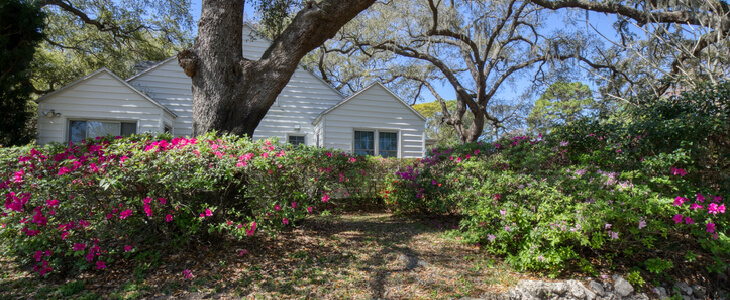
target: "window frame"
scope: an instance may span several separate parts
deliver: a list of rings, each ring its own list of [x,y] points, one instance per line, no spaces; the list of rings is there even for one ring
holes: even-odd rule
[[[401,151],[402,147],[401,142],[401,129],[375,128],[353,128],[351,147],[351,153],[355,154],[355,151],[364,149],[355,149],[355,132],[373,132],[374,139],[373,146],[374,147],[372,156],[381,156],[380,143],[380,133],[391,133],[396,135],[396,150],[382,150],[385,151],[395,151],[395,156],[393,157],[400,158],[401,156]]]
[[[121,136],[122,128],[122,123],[134,124],[135,128],[135,134],[139,133],[139,120],[119,120],[97,119],[69,118],[71,119],[67,119],[66,134],[65,142],[70,144],[72,137],[72,124],[75,122],[86,122],[86,126],[84,132],[84,138],[81,140],[89,139],[88,132],[88,122],[111,123],[115,123],[120,125],[120,131],[118,135]]]

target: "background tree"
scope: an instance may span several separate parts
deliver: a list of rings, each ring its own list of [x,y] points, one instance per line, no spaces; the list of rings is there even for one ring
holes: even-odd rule
[[[0,1],[0,110],[3,114],[0,118],[0,146],[19,145],[30,142],[33,138],[34,132],[27,130],[33,107],[29,105],[30,94],[32,90],[29,67],[36,47],[43,38],[41,31],[43,27],[43,15],[38,8],[29,1],[19,0]]]
[[[604,96],[631,102],[632,96],[649,93],[657,97],[664,95],[668,90],[689,90],[700,86],[705,82],[716,83],[727,79],[730,68],[728,59],[730,24],[730,9],[725,1],[709,0],[643,1],[626,0],[618,1],[561,0],[534,0],[535,4],[552,10],[571,9],[581,9],[587,17],[591,11],[611,15],[617,18],[614,27],[620,39],[611,42],[611,47],[598,50],[592,64],[586,66],[599,80],[602,86],[601,91]]]
[[[351,72],[342,72],[342,67],[322,68],[329,61],[328,56],[347,54],[357,63],[375,65],[365,74],[399,89],[399,93],[412,95],[414,100],[424,90],[430,92],[440,104],[445,123],[452,126],[461,142],[475,141],[481,137],[487,124],[493,128],[500,128],[506,120],[491,112],[490,108],[498,97],[498,91],[512,80],[541,68],[552,66],[546,62],[575,58],[575,47],[569,46],[569,35],[561,36],[561,52],[557,54],[556,38],[537,32],[544,28],[544,14],[541,8],[533,6],[528,2],[508,1],[456,1],[444,2],[436,0],[396,1],[376,5],[343,29],[337,42],[331,42],[319,51],[319,59],[309,59],[310,67],[315,70],[326,80],[333,82],[332,77]],[[450,110],[436,88],[438,83],[445,83],[456,92],[456,109]],[[502,115],[513,116],[513,112],[503,112],[505,108],[519,108],[517,101],[511,105],[501,105]],[[468,110],[476,116],[469,121],[465,118]],[[348,81],[348,76],[339,79],[340,83]]]
[[[32,66],[32,76],[35,93],[41,95],[55,90],[104,66],[124,79],[134,74],[133,65],[139,61],[160,61],[172,56],[179,51],[190,45],[193,24],[189,9],[190,3],[186,0],[132,0],[128,1],[86,0],[39,0],[35,2],[45,15],[44,41],[36,52]]]
[[[534,105],[527,118],[527,123],[531,130],[544,134],[553,126],[559,124],[565,124],[575,120],[592,109],[594,109],[596,104],[591,91],[589,87],[579,82],[568,83],[560,81],[552,84],[543,92],[539,99],[535,101]]]

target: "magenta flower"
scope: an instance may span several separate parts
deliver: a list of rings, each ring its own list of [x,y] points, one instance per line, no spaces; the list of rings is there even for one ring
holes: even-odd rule
[[[696,211],[699,209],[703,209],[703,206],[696,204],[698,203],[692,203],[694,204],[690,205],[690,209],[694,209]]]
[[[280,205],[276,204],[278,205],[275,205],[274,209],[276,210],[274,211],[277,211],[281,209]]]
[[[191,271],[188,269],[187,269],[183,271],[183,274],[184,278],[188,279],[192,277],[192,271]]]
[[[103,269],[107,268],[106,267],[105,262],[103,261],[97,261],[96,265],[98,270]]]
[[[330,198],[331,197],[327,194],[323,194],[325,195],[322,198],[322,202],[324,203],[328,202],[328,201]]]
[[[679,214],[678,214],[674,216],[673,219],[675,223],[676,224],[681,223],[683,219],[683,215]]]
[[[127,245],[127,246],[124,247],[124,252],[128,252],[132,250],[132,246]]]
[[[129,209],[126,210],[120,213],[120,219],[125,219],[130,216],[132,215],[132,211]]]
[[[287,218],[283,218],[282,222],[283,222],[284,225],[288,225],[289,224],[289,220]]]
[[[684,218],[686,224],[694,224],[694,222],[692,218],[688,216]]]
[[[292,202],[291,205],[292,209],[295,209],[297,207],[297,203],[296,202]]]
[[[312,213],[313,209],[312,207],[308,207],[307,210],[308,213]]]
[[[697,201],[701,202],[702,203],[704,202],[705,198],[702,194],[698,193],[697,194]]]
[[[168,214],[165,218],[166,222],[170,222],[173,221],[173,216],[170,214]]]
[[[213,216],[212,215],[212,211],[208,208],[206,208],[205,215],[207,217]]]
[[[39,251],[41,250],[37,251],[36,251],[34,255],[33,254],[33,258],[36,260],[34,261],[40,262],[42,258],[43,254],[43,251]]]
[[[719,206],[715,203],[710,203],[708,207],[708,213],[712,214],[723,213],[725,212],[725,208],[724,204],[723,204]]]
[[[707,223],[706,226],[706,231],[711,233],[715,232],[716,226],[714,223]]]
[[[246,251],[248,250],[244,249],[240,251],[238,255],[238,256],[242,256],[248,252]]]
[[[52,208],[57,207],[59,205],[59,201],[55,199],[54,200],[50,200],[50,199],[46,201],[47,206],[51,207]]]
[[[145,197],[143,200],[143,204],[148,204],[150,203],[152,199],[149,197]]]
[[[684,202],[688,200],[689,199],[684,198],[680,196],[676,196],[673,203],[674,206],[679,206],[683,205]]]

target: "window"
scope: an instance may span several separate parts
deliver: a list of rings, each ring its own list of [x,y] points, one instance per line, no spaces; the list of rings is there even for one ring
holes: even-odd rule
[[[374,132],[370,131],[355,131],[354,136],[354,153],[362,155],[375,155],[374,140]]]
[[[305,144],[305,136],[291,135],[289,135],[288,138],[288,143],[296,147],[297,146],[298,146],[301,144]]]
[[[382,132],[378,130],[373,131],[354,131],[354,149],[353,153],[363,155],[378,155],[384,157],[398,157],[398,132]]]
[[[89,137],[93,137],[110,135],[115,136],[126,136],[137,133],[137,126],[136,122],[118,122],[84,121],[71,121],[69,129],[69,141],[75,143],[79,143],[83,140]]]

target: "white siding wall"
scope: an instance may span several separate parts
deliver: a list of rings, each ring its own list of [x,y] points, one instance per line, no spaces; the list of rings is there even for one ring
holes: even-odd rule
[[[192,118],[193,114],[192,91],[192,82],[190,78],[185,75],[177,63],[176,59],[172,58],[137,77],[133,77],[128,83],[157,101],[159,103],[165,106],[178,116],[173,124],[173,134],[176,136],[188,136],[192,135]]]
[[[352,152],[354,130],[379,130],[399,133],[399,157],[405,158],[416,157],[423,157],[424,149],[424,135],[425,121],[407,107],[379,84],[376,84],[358,94],[330,112],[323,116],[321,123],[325,123],[324,130],[325,148],[334,148]]]
[[[52,142],[66,142],[68,137],[69,120],[98,120],[137,121],[137,132],[161,132],[160,120],[163,115],[167,114],[170,119],[172,116],[164,112],[162,108],[155,105],[106,72],[102,72],[86,80],[41,100],[38,106],[38,121],[37,125],[38,133],[37,144],[45,144]],[[61,114],[61,117],[49,118],[41,114],[52,109]]]
[[[282,143],[286,141],[287,134],[305,134],[305,141],[307,145],[315,145],[316,139],[313,123],[320,113],[342,101],[342,97],[328,86],[320,81],[306,70],[297,69],[290,81],[279,96],[277,101],[270,109],[254,132],[253,139],[263,139],[277,136]],[[300,127],[299,131],[294,130],[296,124]]]

